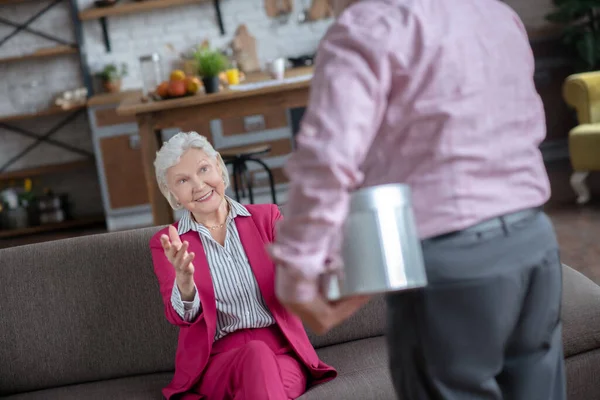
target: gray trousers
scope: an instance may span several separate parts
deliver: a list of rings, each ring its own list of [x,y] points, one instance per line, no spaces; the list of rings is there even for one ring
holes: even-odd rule
[[[562,271],[554,229],[548,217],[540,210],[529,210],[491,220],[463,231],[423,241],[424,257],[429,284],[427,288],[388,296],[388,341],[392,377],[397,394],[401,400],[498,400],[566,400],[560,316]]]

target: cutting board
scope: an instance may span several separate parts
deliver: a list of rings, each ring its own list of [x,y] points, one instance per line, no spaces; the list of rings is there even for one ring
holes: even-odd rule
[[[290,14],[293,9],[293,0],[265,0],[265,10],[268,17],[273,18],[284,15]]]
[[[309,9],[308,14],[308,21],[314,21],[328,18],[332,16],[332,11],[329,5],[328,0],[312,0],[312,3]]]
[[[237,27],[231,46],[233,51],[233,56],[235,59],[240,70],[246,73],[254,72],[260,70],[260,64],[257,53],[256,40],[250,33],[246,25],[242,24]]]

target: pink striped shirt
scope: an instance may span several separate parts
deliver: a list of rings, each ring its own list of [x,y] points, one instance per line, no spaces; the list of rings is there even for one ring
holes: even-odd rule
[[[319,46],[309,103],[298,137],[298,148],[288,161],[285,170],[290,180],[289,200],[272,250],[279,265],[278,294],[283,300],[308,300],[316,294],[314,279],[323,272],[325,259],[335,253],[341,226],[346,217],[350,192],[360,187],[389,183],[406,183],[411,186],[417,223],[421,239],[466,228],[491,217],[543,204],[549,197],[549,183],[539,147],[546,134],[544,109],[533,82],[534,59],[523,24],[513,10],[497,0],[360,0],[341,15],[326,34]]]

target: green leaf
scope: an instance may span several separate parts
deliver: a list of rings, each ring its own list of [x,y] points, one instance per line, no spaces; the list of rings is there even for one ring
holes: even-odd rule
[[[224,71],[227,68],[228,62],[226,57],[218,51],[216,51],[205,49],[201,49],[194,54],[197,64],[199,76],[200,75],[203,77],[211,77],[218,76],[220,72]]]
[[[588,31],[577,41],[576,46],[578,52],[580,57],[581,57],[588,67],[592,68],[595,66],[597,57],[597,47],[595,38],[593,32]]]

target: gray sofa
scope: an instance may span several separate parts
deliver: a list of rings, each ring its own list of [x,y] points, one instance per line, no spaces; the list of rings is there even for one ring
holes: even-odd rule
[[[130,400],[161,399],[161,389],[171,379],[177,330],[166,322],[148,248],[148,241],[157,228],[139,230],[91,236],[0,250],[0,397],[13,400],[41,399],[46,400]],[[323,337],[310,336],[322,359],[338,368],[340,375],[336,380],[311,390],[301,398],[306,400],[327,399],[394,399],[388,371],[384,334],[385,307],[381,298],[377,298],[343,326]],[[569,400],[600,399],[600,287],[566,266],[564,272],[565,287],[563,308],[565,348],[567,365]]]

